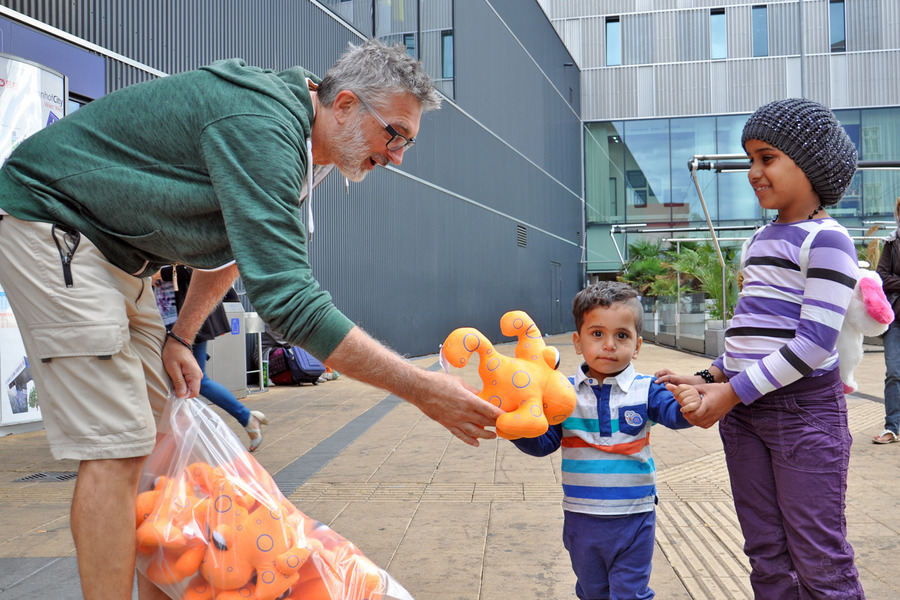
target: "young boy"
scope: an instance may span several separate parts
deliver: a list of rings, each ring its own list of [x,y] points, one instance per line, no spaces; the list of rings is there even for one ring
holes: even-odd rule
[[[642,341],[642,307],[636,291],[622,282],[598,282],[577,293],[573,303],[576,331],[573,336],[575,351],[586,359],[572,380],[577,392],[577,405],[572,415],[563,423],[551,426],[547,433],[535,439],[522,438],[512,441],[522,452],[543,457],[562,447],[563,506],[565,519],[563,537],[577,578],[576,595],[581,600],[643,600],[655,597],[649,583],[655,536],[656,475],[647,436],[653,421],[675,429],[689,427],[672,392],[685,404],[699,400],[699,393],[689,385],[671,386],[671,391],[650,376],[637,374],[631,362],[638,354]]]

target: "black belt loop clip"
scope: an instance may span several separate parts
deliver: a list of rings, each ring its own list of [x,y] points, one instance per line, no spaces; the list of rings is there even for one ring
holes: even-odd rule
[[[51,233],[60,255],[62,264],[64,281],[67,288],[73,287],[73,281],[71,269],[71,263],[75,252],[80,242],[80,232],[71,228],[60,225],[54,224],[51,229]],[[61,241],[57,231],[62,231]]]

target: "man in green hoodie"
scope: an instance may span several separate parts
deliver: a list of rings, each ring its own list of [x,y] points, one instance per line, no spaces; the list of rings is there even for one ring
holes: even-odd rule
[[[17,318],[39,391],[46,432],[54,457],[81,460],[71,511],[71,524],[85,599],[130,600],[134,568],[134,505],[140,471],[155,442],[157,422],[172,384],[178,397],[197,395],[202,374],[191,353],[191,342],[203,321],[239,274],[257,313],[290,342],[305,348],[335,370],[405,398],[469,445],[496,435],[488,430],[502,412],[469,391],[454,377],[418,369],[371,338],[337,310],[311,274],[300,205],[332,167],[357,182],[378,165],[400,164],[404,153],[414,143],[423,111],[439,108],[440,99],[423,67],[402,50],[371,41],[350,48],[321,79],[299,67],[277,72],[251,67],[239,60],[224,60],[200,69],[136,85],[111,93],[28,138],[14,151],[0,171],[0,280]],[[179,319],[168,335],[160,320],[149,278],[162,265],[176,263],[196,269]],[[145,579],[138,578],[142,600],[164,596]]]

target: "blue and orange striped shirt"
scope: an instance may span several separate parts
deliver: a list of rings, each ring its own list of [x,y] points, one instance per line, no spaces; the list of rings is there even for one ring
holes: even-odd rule
[[[650,427],[655,422],[674,429],[690,427],[673,395],[650,376],[637,374],[632,364],[616,377],[607,377],[601,382],[588,377],[583,366],[572,379],[577,395],[577,403],[573,414],[561,424],[551,426],[546,434],[533,439],[523,438],[512,441],[520,450],[534,456],[545,456],[562,447],[563,508],[568,511],[607,516],[632,514],[654,511],[656,496],[656,471],[649,444]]]

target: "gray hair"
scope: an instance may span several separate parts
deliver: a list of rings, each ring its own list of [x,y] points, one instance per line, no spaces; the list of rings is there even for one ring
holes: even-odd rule
[[[441,99],[421,62],[408,55],[405,46],[400,44],[389,47],[373,38],[358,46],[349,43],[349,48],[326,73],[317,90],[318,101],[324,106],[331,107],[340,91],[347,90],[354,92],[366,102],[381,107],[386,105],[389,96],[400,93],[410,93],[421,103],[423,113],[440,107]]]
[[[643,330],[643,308],[637,291],[631,286],[623,282],[613,281],[602,281],[587,286],[576,295],[573,302],[573,315],[575,319],[576,329],[579,333],[584,321],[584,315],[591,310],[598,307],[608,308],[614,304],[622,303],[634,313],[635,326],[639,336]]]

